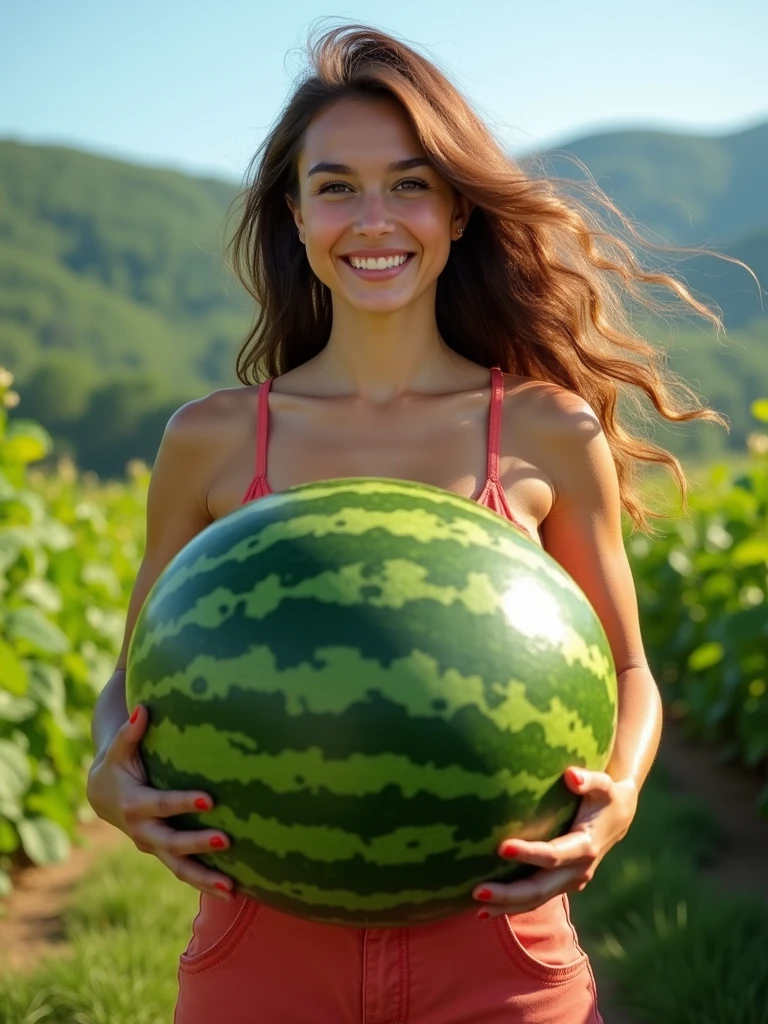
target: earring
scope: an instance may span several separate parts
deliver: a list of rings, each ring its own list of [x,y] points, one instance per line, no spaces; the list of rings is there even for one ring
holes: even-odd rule
[[[463,227],[459,227],[458,229],[457,227],[457,233],[459,236],[460,238],[463,234],[463,230],[464,231]]]

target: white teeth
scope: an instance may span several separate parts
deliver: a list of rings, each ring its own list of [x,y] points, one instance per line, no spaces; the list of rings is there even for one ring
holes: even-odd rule
[[[402,265],[408,258],[408,254],[402,254],[397,256],[385,258],[383,257],[366,259],[352,256],[348,258],[352,266],[357,269],[374,270],[379,270],[390,269],[396,266]]]

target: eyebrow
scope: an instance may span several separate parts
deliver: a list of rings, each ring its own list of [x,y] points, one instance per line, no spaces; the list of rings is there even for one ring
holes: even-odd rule
[[[319,173],[327,173],[351,175],[355,173],[354,169],[345,164],[341,164],[325,162],[321,162],[314,165],[307,173],[307,177]],[[414,157],[394,162],[389,164],[386,169],[388,173],[403,171],[420,166],[432,166],[431,161],[425,157]]]

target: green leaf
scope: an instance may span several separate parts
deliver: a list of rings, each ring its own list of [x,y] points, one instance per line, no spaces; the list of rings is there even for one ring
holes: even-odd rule
[[[688,668],[694,671],[701,671],[709,668],[719,663],[723,659],[724,651],[722,644],[715,642],[708,642],[700,646],[691,652],[688,658]]]
[[[689,557],[685,552],[678,548],[669,552],[667,559],[670,566],[678,573],[683,576],[692,574],[693,566]]]
[[[28,857],[37,865],[44,865],[62,861],[66,859],[70,850],[70,844],[68,836],[61,826],[54,822],[42,817],[21,820],[18,824],[18,829],[22,845]]]
[[[63,602],[59,590],[48,580],[36,577],[30,577],[21,584],[18,592],[20,597],[39,607],[43,612],[57,614],[62,610]]]
[[[33,716],[37,708],[35,701],[23,696],[15,696],[10,694],[4,690],[0,690],[0,722],[21,722]]]
[[[83,565],[81,576],[83,583],[105,591],[114,598],[119,599],[121,591],[120,584],[116,572],[110,565],[93,562],[89,562]]]
[[[30,812],[59,824],[69,835],[73,831],[76,820],[75,810],[71,796],[61,782],[54,778],[53,782],[40,791],[31,793],[27,797],[26,806]]]
[[[6,632],[11,640],[24,640],[35,649],[41,652],[51,654],[63,654],[69,651],[71,646],[69,639],[55,624],[50,622],[40,611],[34,608],[23,608],[9,611],[6,621]]]
[[[0,853],[12,853],[18,846],[19,842],[17,830],[9,821],[0,816]],[[0,896],[2,892],[0,888]]]
[[[43,706],[49,709],[56,720],[66,717],[66,692],[63,674],[57,666],[35,661],[30,667],[29,680],[29,694]]]
[[[71,548],[76,543],[74,533],[63,523],[49,516],[44,523],[40,524],[37,536],[39,542],[44,544],[49,551],[61,552]]]
[[[730,558],[733,565],[740,567],[765,563],[768,566],[768,538],[754,536],[742,541],[731,551]]]
[[[753,417],[763,422],[768,422],[768,398],[755,400],[752,404],[750,408]]]
[[[12,647],[4,641],[0,639],[0,685],[5,691],[18,696],[22,696],[27,692],[28,684],[27,674],[24,665]]]
[[[12,483],[4,472],[0,469],[0,501],[6,501],[15,496],[17,489]]]
[[[10,528],[0,529],[0,573],[5,573],[16,561],[23,546],[23,539],[17,530]]]
[[[19,811],[19,802],[31,784],[31,774],[28,759],[24,752],[14,743],[7,740],[0,740],[0,814],[13,819],[17,818]]]
[[[17,461],[26,464],[40,460],[46,457],[52,449],[52,440],[47,431],[35,421],[26,419],[17,419],[9,422],[3,447],[4,460],[12,462]]]

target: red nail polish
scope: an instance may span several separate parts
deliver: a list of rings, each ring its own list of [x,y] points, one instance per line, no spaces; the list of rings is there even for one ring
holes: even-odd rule
[[[490,916],[490,912],[487,910],[480,910],[476,916],[480,919],[488,919]]]
[[[210,802],[204,798],[200,797],[202,798],[197,798],[194,802],[194,806],[201,811],[205,811],[210,810],[212,806]]]
[[[210,839],[209,844],[211,848],[216,849],[224,849],[227,844],[223,837],[219,836],[215,836]]]
[[[520,848],[513,843],[504,842],[500,849],[500,854],[505,857],[515,857],[520,853]]]
[[[130,724],[135,724],[139,714],[139,706],[137,706],[130,715],[129,720]]]
[[[486,901],[492,899],[493,894],[490,890],[486,889],[482,889],[477,892],[476,897],[477,899]]]
[[[218,890],[225,894],[229,897],[231,894],[229,887],[223,883],[219,882],[216,882],[214,887]]]

